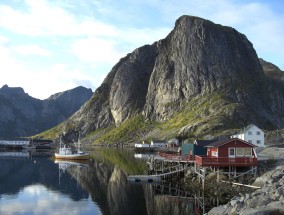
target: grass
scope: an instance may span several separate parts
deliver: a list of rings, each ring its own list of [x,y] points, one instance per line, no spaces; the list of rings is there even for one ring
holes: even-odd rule
[[[237,103],[233,103],[224,97],[225,95],[218,93],[209,95],[197,96],[193,98],[188,102],[182,102],[183,109],[179,111],[170,119],[160,123],[151,121],[147,122],[143,119],[142,115],[137,115],[128,120],[116,127],[107,128],[105,133],[95,140],[95,143],[112,143],[141,141],[142,140],[155,138],[162,139],[167,139],[181,136],[180,132],[182,128],[186,127],[186,134],[182,136],[185,138],[199,137],[220,132],[225,128],[234,128],[233,119],[232,115],[239,104]],[[171,107],[177,105],[174,103],[169,103],[167,107]]]
[[[220,127],[224,126],[224,121],[229,121],[227,120],[230,116],[230,115],[238,105],[237,103],[232,103],[226,99],[223,95],[216,94],[214,95],[206,96],[206,95],[194,98],[184,105],[184,108],[175,115],[175,116],[159,125],[159,128],[164,131],[171,130],[177,130],[179,131],[182,127],[186,126],[190,126],[192,128],[191,133],[193,135],[202,134],[206,134],[206,132],[213,132],[215,127]]]
[[[167,139],[177,137],[190,138],[195,137],[199,137],[220,132],[225,129],[235,128],[234,121],[234,117],[233,115],[239,105],[238,103],[232,103],[232,101],[228,100],[224,94],[220,93],[216,93],[214,94],[197,96],[186,102],[179,103],[178,106],[182,105],[182,109],[175,114],[172,118],[166,121],[162,122],[145,121],[141,113],[127,120],[118,126],[111,125],[110,127],[97,129],[89,134],[84,138],[95,139],[94,143],[106,144],[126,142],[132,142],[155,138],[160,139]],[[64,130],[71,130],[76,125],[66,122],[61,124],[36,136],[45,138],[52,139],[59,135]],[[173,108],[177,106],[176,102],[171,102],[166,105],[167,108]],[[181,129],[185,128],[185,132],[181,135]]]
[[[116,143],[134,141],[139,140],[144,133],[148,132],[151,127],[153,126],[152,122],[147,122],[146,123],[141,114],[131,118],[127,120],[119,126],[109,129],[109,131],[98,138],[95,142],[96,143]]]

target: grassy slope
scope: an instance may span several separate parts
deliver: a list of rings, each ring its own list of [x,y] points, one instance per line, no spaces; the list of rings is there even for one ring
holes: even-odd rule
[[[178,136],[187,137],[194,137],[199,136],[199,137],[210,134],[215,134],[225,129],[237,128],[238,124],[234,124],[233,114],[240,104],[236,103],[233,103],[220,94],[198,96],[195,97],[188,102],[183,102],[183,108],[168,120],[160,123],[149,121],[145,121],[141,115],[137,115],[127,120],[119,126],[96,130],[88,135],[87,138],[95,137],[94,143],[110,143],[131,142],[154,138],[163,139],[167,139]],[[61,133],[63,129],[69,126],[63,123],[36,136],[52,139]]]
[[[203,136],[209,134],[214,134],[221,133],[223,129],[233,128],[237,128],[238,124],[234,124],[233,115],[234,111],[240,105],[237,103],[232,103],[220,95],[215,94],[215,95],[196,97],[187,103],[184,102],[182,110],[178,112],[170,119],[162,123],[152,122],[145,122],[142,116],[136,116],[126,121],[119,126],[111,129],[95,141],[95,143],[101,143],[108,142],[106,143],[123,142],[136,141],[155,138],[158,139],[167,139],[179,136],[188,137]],[[185,131],[181,136],[180,131],[183,127]]]

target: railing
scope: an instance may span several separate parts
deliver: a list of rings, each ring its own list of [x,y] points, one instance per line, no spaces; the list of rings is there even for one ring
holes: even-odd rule
[[[256,166],[257,164],[257,158],[253,157],[236,157],[232,158],[224,157],[217,157],[199,156],[195,156],[195,163],[200,166]]]
[[[179,161],[194,161],[194,156],[190,155],[186,155],[172,154],[167,153],[159,152],[158,155],[168,160]]]

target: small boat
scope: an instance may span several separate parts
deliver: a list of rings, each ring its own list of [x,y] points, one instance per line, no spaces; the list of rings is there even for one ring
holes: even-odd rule
[[[24,149],[29,149],[27,150],[36,149],[36,146],[28,145],[24,146],[21,147]]]
[[[89,159],[89,153],[87,152],[81,151],[80,146],[81,146],[80,139],[80,135],[78,141],[77,145],[75,142],[76,151],[74,152],[73,152],[71,147],[67,146],[61,142],[63,141],[60,138],[59,148],[57,153],[55,153],[55,159],[75,160],[85,160]]]

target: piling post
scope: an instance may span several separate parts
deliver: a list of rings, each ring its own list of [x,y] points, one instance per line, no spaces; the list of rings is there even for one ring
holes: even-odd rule
[[[219,183],[220,179],[220,174],[219,167],[217,167],[217,183]]]

